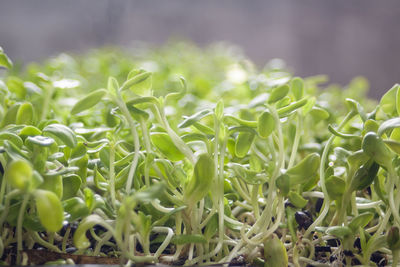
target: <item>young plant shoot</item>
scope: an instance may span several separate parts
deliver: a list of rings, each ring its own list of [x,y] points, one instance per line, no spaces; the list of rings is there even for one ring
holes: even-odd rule
[[[6,265],[79,264],[137,264],[207,265],[302,266],[359,265],[370,266],[397,265],[399,261],[400,241],[400,157],[400,87],[397,83],[377,102],[366,98],[368,83],[362,76],[356,78],[343,88],[328,85],[326,76],[294,77],[288,71],[271,65],[260,71],[242,56],[233,56],[228,49],[212,47],[204,50],[182,43],[151,51],[126,54],[122,51],[101,49],[82,56],[61,55],[39,65],[29,65],[23,70],[16,67],[1,48],[0,55],[0,263]],[[40,252],[43,257],[34,256]]]

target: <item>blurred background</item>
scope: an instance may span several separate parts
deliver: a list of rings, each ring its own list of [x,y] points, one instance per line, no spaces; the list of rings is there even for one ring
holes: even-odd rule
[[[144,41],[154,45],[161,45],[174,38],[190,40],[202,47],[217,41],[226,41],[237,45],[242,48],[243,52],[261,68],[272,58],[282,58],[296,75],[304,76],[320,74],[328,74],[332,82],[346,84],[354,76],[363,75],[369,79],[371,84],[370,96],[379,97],[396,82],[400,82],[400,1],[350,0],[285,0],[281,1],[263,0],[218,0],[187,1],[181,0],[148,0],[144,1],[112,0],[91,0],[69,1],[39,0],[29,1],[1,0],[0,5],[0,44],[14,61],[27,63],[33,61],[39,61],[62,52],[83,52],[91,48],[107,45],[119,45],[128,47],[135,41]]]

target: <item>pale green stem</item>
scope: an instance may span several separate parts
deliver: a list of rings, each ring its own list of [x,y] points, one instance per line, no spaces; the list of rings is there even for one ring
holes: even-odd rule
[[[147,154],[146,157],[149,157],[149,154],[152,152],[151,147],[149,136],[147,129],[147,127],[145,121],[143,117],[140,117],[140,126],[141,126],[144,143]],[[149,170],[150,166],[149,167],[147,163],[145,166],[145,184],[146,186],[150,186]]]
[[[252,204],[255,217],[257,220],[260,216],[260,214],[258,201],[259,185],[252,185],[251,193],[252,199]]]
[[[154,227],[153,230],[154,232],[159,233],[167,233],[167,235],[165,239],[162,243],[157,250],[154,255],[154,257],[158,259],[158,258],[161,254],[166,248],[169,244],[174,234],[172,229],[168,227]]]
[[[52,251],[56,252],[61,253],[61,250],[56,246],[47,242],[41,238],[37,232],[29,231],[29,234],[35,242],[44,247]]]
[[[110,144],[110,148],[109,167],[109,174],[110,188],[111,202],[114,209],[115,211],[116,209],[116,201],[115,182],[115,171],[114,167],[115,157],[115,149],[114,144]]]
[[[69,240],[69,236],[71,231],[71,227],[68,227],[66,230],[64,237],[63,235],[62,246],[62,250],[65,254],[68,238]]]
[[[135,124],[133,120],[125,103],[124,103],[119,91],[117,91],[117,97],[116,101],[118,105],[128,122],[131,133],[133,138],[134,144],[134,157],[129,170],[128,177],[125,190],[129,194],[131,191],[134,176],[138,162],[139,158],[140,144],[138,135]]]
[[[23,246],[22,231],[23,231],[22,227],[24,216],[24,214],[26,210],[26,206],[30,198],[30,194],[29,193],[25,193],[19,212],[17,222],[17,263],[20,264],[22,259],[21,256],[21,251],[23,250]]]
[[[237,191],[241,197],[249,203],[251,203],[251,199],[248,195],[243,189],[238,181],[239,178],[234,178],[231,180],[232,184]]]
[[[154,105],[156,113],[156,118],[158,118],[172,140],[175,145],[186,157],[193,164],[195,164],[196,160],[196,158],[193,153],[192,151],[182,139],[174,132],[170,126],[168,121],[162,108],[161,108],[156,105]]]
[[[100,254],[101,247],[109,241],[107,240],[110,240],[112,236],[112,233],[111,232],[107,232],[96,245],[93,255],[96,256]]]
[[[0,220],[0,232],[3,232],[4,221],[6,220],[8,213],[10,205],[10,202],[12,198],[19,194],[20,194],[21,191],[17,189],[14,190],[8,193],[5,197],[5,201],[4,208],[1,215]]]
[[[228,137],[225,137],[223,143],[222,148],[221,146],[220,152],[219,169],[218,178],[220,185],[221,194],[219,200],[218,215],[219,213],[219,238],[218,238],[220,242],[223,242],[223,238],[225,230],[224,227],[224,198],[224,169],[225,153]]]
[[[296,157],[299,144],[301,135],[301,129],[302,121],[300,111],[297,112],[296,132],[292,148],[292,149],[289,161],[288,166],[287,168],[289,169],[294,165]]]
[[[379,227],[373,235],[368,242],[368,244],[373,244],[376,239],[380,236],[386,227],[391,215],[391,210],[389,206],[383,218],[380,223]],[[363,254],[364,262],[367,263],[369,262],[370,256],[372,252],[369,248],[372,246],[370,245],[368,245],[366,251],[363,251]]]

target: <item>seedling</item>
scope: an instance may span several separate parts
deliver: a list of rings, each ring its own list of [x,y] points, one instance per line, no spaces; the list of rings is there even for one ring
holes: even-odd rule
[[[365,96],[367,83],[364,78],[357,77],[343,90],[325,84],[327,78],[319,76],[305,78],[293,77],[285,70],[273,68],[258,72],[224,50],[205,52],[186,44],[175,46],[147,54],[145,59],[115,51],[100,50],[83,57],[60,56],[42,65],[29,67],[23,72],[16,71],[7,55],[0,48],[0,67],[8,69],[0,79],[0,172],[0,256],[3,264],[42,264],[29,256],[29,250],[40,248],[51,254],[63,255],[64,263],[86,256],[85,260],[113,258],[122,264],[153,263],[200,265],[240,263],[282,266],[377,264],[371,256],[379,251],[385,255],[385,263],[396,265],[399,257],[400,155],[400,90],[397,84],[376,103]],[[232,77],[232,66],[243,74],[244,80]]]

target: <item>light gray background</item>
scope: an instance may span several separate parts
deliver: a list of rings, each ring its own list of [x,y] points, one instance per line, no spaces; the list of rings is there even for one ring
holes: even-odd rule
[[[400,1],[352,0],[203,0],[194,1],[184,0],[146,0],[140,1],[118,0],[36,0],[32,1],[12,0],[0,0],[0,43],[12,59],[26,62],[45,58],[63,51],[77,52],[108,44],[128,45],[135,40],[146,41],[155,44],[163,44],[173,36],[179,36],[192,40],[202,46],[216,41],[225,40],[241,46],[246,54],[261,67],[271,58],[279,57],[284,59],[297,75],[329,74],[332,81],[344,84],[357,75],[365,75],[371,82],[371,96],[378,97],[395,83],[400,81]]]

